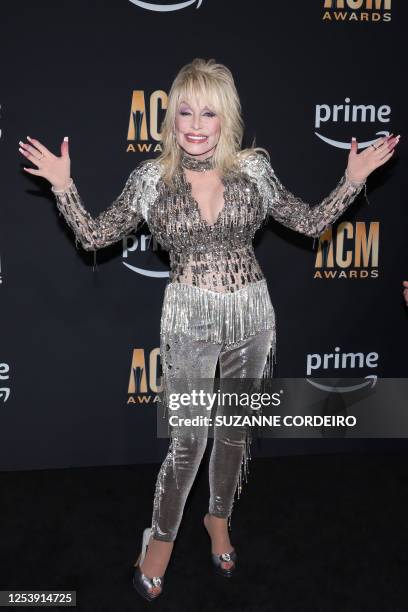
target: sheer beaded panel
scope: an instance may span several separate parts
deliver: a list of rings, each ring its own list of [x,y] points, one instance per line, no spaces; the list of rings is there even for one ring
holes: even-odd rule
[[[163,182],[159,187],[159,195],[150,210],[148,225],[160,244],[170,252],[170,278],[172,282],[183,283],[219,292],[233,292],[265,277],[256,259],[252,243],[256,231],[261,225],[265,215],[256,186],[244,174],[232,174],[222,179],[224,186],[224,204],[214,224],[210,224],[201,217],[199,207],[191,192],[191,185],[187,180],[181,167],[174,177],[174,187],[169,188]]]
[[[212,169],[212,160],[183,159],[176,171],[172,186],[167,186],[161,178],[161,168],[155,160],[147,160],[132,171],[121,193],[110,206],[94,217],[87,210],[73,180],[65,190],[54,191],[58,209],[74,232],[76,240],[87,250],[95,250],[108,246],[135,231],[142,220],[146,221],[153,236],[170,254],[170,281],[166,288],[161,321],[161,342],[176,330],[201,340],[212,342],[225,342],[230,346],[262,330],[275,329],[275,317],[265,278],[255,257],[252,242],[257,229],[270,217],[292,230],[314,238],[324,233],[343,213],[364,187],[366,183],[352,183],[345,171],[332,191],[317,205],[312,207],[291,192],[281,183],[266,157],[258,152],[248,156],[239,158],[239,170],[229,172],[221,178],[224,185],[224,204],[214,224],[209,224],[201,216],[198,204],[192,195],[190,182],[186,179],[185,169],[205,171]],[[272,373],[270,356],[265,369],[268,378]],[[275,355],[274,336],[270,350]]]
[[[311,207],[293,194],[280,182],[269,162],[263,154],[253,154],[239,162],[240,170],[222,178],[224,185],[224,205],[213,225],[202,219],[198,205],[191,192],[191,184],[187,181],[183,167],[205,171],[212,168],[212,160],[199,161],[184,157],[175,175],[172,188],[168,188],[160,178],[161,169],[154,159],[142,164],[132,171],[121,193],[110,206],[94,217],[86,209],[74,182],[61,192],[53,189],[58,209],[74,232],[76,243],[80,242],[84,249],[96,251],[118,241],[137,228],[142,220],[146,221],[152,233],[161,245],[170,252],[171,280],[221,292],[232,292],[264,277],[252,250],[252,239],[265,218],[271,217],[294,231],[316,238],[338,219],[366,184],[350,182],[346,171],[341,177],[334,189],[317,206]]]

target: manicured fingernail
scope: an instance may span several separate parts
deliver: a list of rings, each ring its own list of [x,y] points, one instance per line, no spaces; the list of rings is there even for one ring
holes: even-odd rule
[[[31,141],[32,139],[28,136],[27,135],[27,139]]]
[[[352,141],[356,141],[356,138],[354,137],[352,137]]]
[[[68,135],[67,137],[66,135],[63,140],[67,142],[69,139]]]

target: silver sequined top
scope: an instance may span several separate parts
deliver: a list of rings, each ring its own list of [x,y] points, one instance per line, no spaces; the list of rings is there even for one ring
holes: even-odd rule
[[[280,182],[266,157],[260,152],[240,161],[241,170],[223,177],[224,191],[224,205],[215,222],[211,225],[201,217],[197,201],[192,197],[191,186],[182,167],[194,168],[185,154],[174,179],[175,188],[169,189],[160,178],[160,170],[154,159],[140,164],[131,173],[120,196],[94,219],[85,208],[73,180],[68,190],[57,192],[53,189],[57,202],[57,206],[85,250],[95,250],[108,246],[134,231],[142,220],[146,221],[153,236],[170,255],[170,281],[219,292],[233,292],[265,278],[254,254],[252,242],[256,231],[270,216],[291,229],[315,238],[322,234],[344,211],[353,201],[364,185],[350,182],[345,173],[331,193],[317,206],[311,207],[286,189]]]
[[[313,208],[295,196],[282,185],[264,154],[255,152],[246,158],[240,158],[239,171],[230,172],[222,178],[224,186],[224,205],[214,224],[210,225],[201,216],[198,204],[192,196],[191,185],[187,180],[184,168],[205,170],[209,161],[198,162],[192,157],[183,155],[171,189],[161,179],[160,166],[152,159],[140,164],[131,173],[120,196],[105,210],[93,218],[85,208],[73,180],[65,191],[54,191],[58,209],[74,232],[76,240],[86,250],[95,250],[108,246],[134,231],[141,221],[145,220],[156,239],[170,253],[170,277],[165,290],[160,327],[160,351],[163,368],[163,387],[165,395],[167,389],[166,378],[171,369],[168,349],[175,338],[180,339],[185,334],[197,340],[223,344],[228,347],[237,346],[248,337],[266,330],[273,330],[271,343],[262,378],[267,379],[273,376],[273,364],[276,360],[276,328],[275,313],[269,294],[266,280],[255,256],[252,243],[255,232],[270,216],[296,231],[315,238],[321,234],[339,217],[355,198],[365,184],[352,184],[345,173],[331,193],[319,204]]]

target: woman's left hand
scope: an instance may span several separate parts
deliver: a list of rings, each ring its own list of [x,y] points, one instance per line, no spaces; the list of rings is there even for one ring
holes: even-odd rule
[[[390,159],[394,152],[394,150],[399,141],[400,135],[394,137],[392,133],[390,136],[381,138],[358,154],[358,145],[356,139],[352,138],[351,148],[348,160],[347,172],[350,180],[357,183],[365,181],[366,179],[375,169],[384,164]]]

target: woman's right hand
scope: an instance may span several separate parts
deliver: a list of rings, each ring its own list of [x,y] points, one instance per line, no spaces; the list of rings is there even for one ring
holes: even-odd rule
[[[19,142],[20,147],[19,151],[33,163],[38,169],[23,167],[26,172],[42,177],[49,181],[56,190],[64,190],[70,183],[70,162],[68,141],[68,137],[64,137],[61,146],[61,157],[56,156],[37,140],[26,136],[30,144]]]

